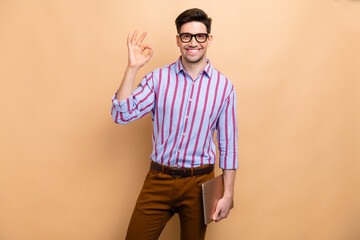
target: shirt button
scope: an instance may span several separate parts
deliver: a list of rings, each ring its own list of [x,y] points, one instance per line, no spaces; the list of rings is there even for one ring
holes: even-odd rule
[[[188,117],[190,116],[186,116],[186,119],[190,118]]]
[[[182,150],[178,149],[177,151],[180,152]]]
[[[175,164],[175,167],[178,167],[178,164]]]
[[[190,101],[192,101],[191,97],[189,100]]]
[[[182,135],[185,136],[185,132],[183,132]]]

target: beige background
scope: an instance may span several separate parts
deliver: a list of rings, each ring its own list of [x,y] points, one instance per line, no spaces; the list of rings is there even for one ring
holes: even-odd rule
[[[184,10],[193,7],[203,8],[213,19],[214,42],[208,55],[214,66],[227,75],[235,85],[238,97],[239,165],[235,190],[235,207],[227,220],[209,226],[207,239],[278,240],[360,240],[360,123],[360,69],[360,1],[349,0],[239,1],[231,0],[169,1],[132,1],[0,0],[0,112],[0,240],[108,240],[123,239],[133,207],[148,167],[151,144],[151,122],[149,116],[126,126],[115,125],[110,117],[111,97],[120,83],[127,60],[126,35],[135,29],[149,32],[146,42],[153,46],[155,54],[139,75],[139,79],[153,69],[175,61],[179,54],[175,41],[175,17]],[[179,239],[179,222],[176,215],[166,227],[160,239]]]

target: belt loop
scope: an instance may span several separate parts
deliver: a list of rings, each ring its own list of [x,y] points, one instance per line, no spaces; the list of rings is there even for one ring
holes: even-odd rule
[[[191,176],[193,176],[193,168],[191,168]]]
[[[164,173],[164,165],[162,165],[162,173]]]

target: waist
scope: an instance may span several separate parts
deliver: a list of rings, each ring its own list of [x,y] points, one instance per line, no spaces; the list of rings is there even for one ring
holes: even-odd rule
[[[150,168],[156,171],[164,173],[173,177],[187,177],[199,175],[202,175],[210,173],[214,170],[214,164],[204,165],[199,167],[193,168],[180,168],[170,167],[163,165],[157,163],[153,161],[151,161]]]

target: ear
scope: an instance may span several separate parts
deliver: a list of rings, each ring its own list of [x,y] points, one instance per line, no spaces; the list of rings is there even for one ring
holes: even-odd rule
[[[212,43],[213,39],[213,35],[209,34],[208,39],[207,43],[208,41],[208,47],[210,47]]]
[[[176,35],[177,46],[180,47],[180,40],[179,35]]]

